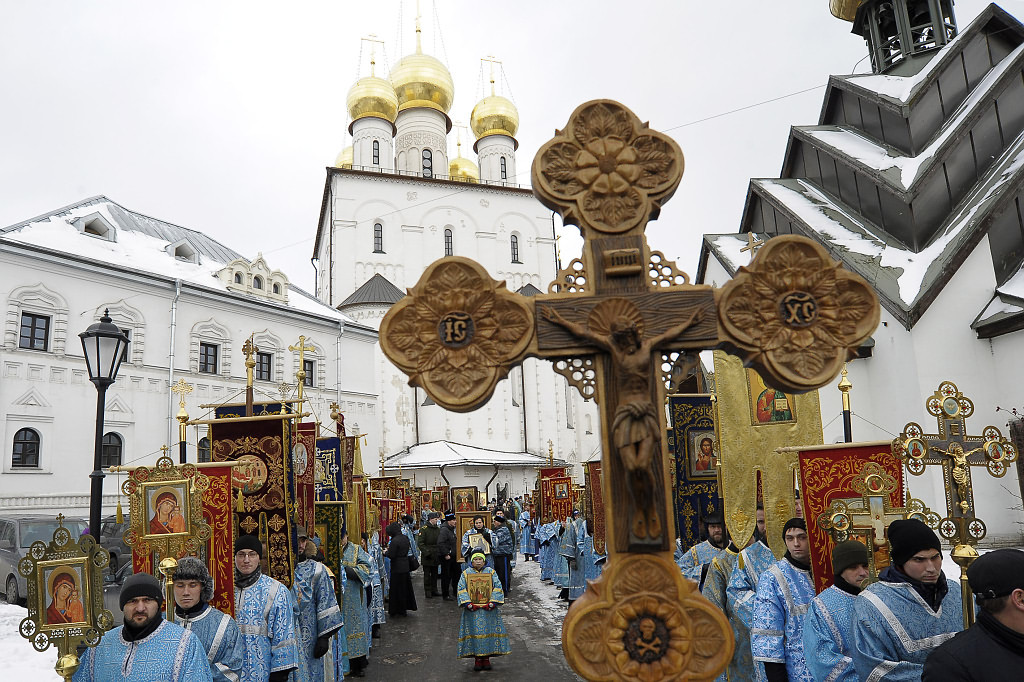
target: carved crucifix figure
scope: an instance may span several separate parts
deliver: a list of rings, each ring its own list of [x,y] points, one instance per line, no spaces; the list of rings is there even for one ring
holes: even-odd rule
[[[829,383],[879,323],[878,298],[862,278],[843,269],[816,242],[797,236],[774,237],[759,248],[756,258],[722,289],[690,285],[688,277],[648,245],[643,230],[680,183],[684,160],[676,142],[642,124],[630,110],[611,100],[596,100],[577,107],[565,129],[541,147],[532,167],[532,182],[537,199],[580,228],[584,238],[583,255],[560,272],[547,293],[528,298],[512,293],[477,263],[462,257],[447,257],[428,266],[416,286],[388,312],[379,329],[382,348],[388,357],[439,405],[453,411],[471,411],[488,400],[499,380],[529,355],[552,359],[559,366],[582,369],[585,379],[566,378],[588,398],[592,394],[601,406],[603,496],[606,501],[609,559],[604,573],[571,607],[563,628],[563,647],[570,664],[587,679],[711,679],[728,664],[733,648],[731,631],[723,614],[700,596],[672,561],[669,484],[662,435],[666,429],[660,364],[665,353],[725,348],[759,371],[774,388],[800,393]]]

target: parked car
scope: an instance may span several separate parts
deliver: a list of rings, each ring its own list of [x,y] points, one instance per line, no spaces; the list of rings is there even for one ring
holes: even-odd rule
[[[5,598],[8,603],[21,604],[27,593],[27,580],[18,573],[18,563],[26,554],[30,546],[37,541],[50,542],[58,524],[54,516],[38,514],[13,514],[0,517],[0,583],[3,587]],[[75,518],[65,518],[63,522],[64,527],[69,530],[75,540],[80,537],[89,524],[85,519]]]
[[[103,548],[107,549],[110,555],[110,573],[116,573],[124,561],[131,562],[131,548],[123,541],[123,534],[129,527],[129,519],[126,513],[123,518],[123,523],[117,524],[115,515],[108,516],[102,520],[100,532],[100,543]]]
[[[119,594],[124,581],[127,577],[133,574],[133,568],[131,560],[126,560],[123,564],[116,572],[108,573],[104,577],[104,590],[103,599],[105,608],[111,611],[114,621],[115,626],[123,624],[123,612],[119,605]]]

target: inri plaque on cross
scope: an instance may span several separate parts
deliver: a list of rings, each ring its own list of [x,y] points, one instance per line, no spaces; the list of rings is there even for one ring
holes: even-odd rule
[[[732,632],[723,614],[705,601],[672,561],[669,484],[666,470],[664,398],[660,370],[662,353],[722,348],[740,356],[776,388],[799,393],[827,384],[875,329],[879,319],[878,298],[862,278],[839,267],[818,244],[798,236],[775,237],[762,246],[753,262],[721,289],[694,285],[648,245],[643,231],[682,180],[683,156],[675,141],[651,129],[617,101],[596,100],[577,107],[565,128],[539,150],[531,172],[537,199],[580,228],[584,238],[583,257],[562,270],[548,293],[527,298],[511,292],[472,260],[449,256],[430,265],[414,288],[388,312],[380,327],[381,346],[389,358],[441,406],[454,411],[471,411],[488,400],[497,382],[528,355],[593,368],[602,415],[604,492],[608,507],[609,560],[605,571],[572,606],[563,626],[563,647],[570,664],[587,679],[713,679],[732,657]],[[572,381],[583,392],[584,381]]]

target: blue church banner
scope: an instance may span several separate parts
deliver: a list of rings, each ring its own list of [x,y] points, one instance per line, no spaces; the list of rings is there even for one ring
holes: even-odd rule
[[[714,408],[711,394],[687,394],[668,396],[670,426],[668,434],[668,443],[673,485],[673,502],[677,534],[684,549],[701,542],[700,521],[712,511],[721,511],[717,475],[717,448],[715,435]]]
[[[340,437],[317,438],[316,445],[314,482],[315,498],[316,502],[340,502],[344,499],[343,490],[343,454]]]

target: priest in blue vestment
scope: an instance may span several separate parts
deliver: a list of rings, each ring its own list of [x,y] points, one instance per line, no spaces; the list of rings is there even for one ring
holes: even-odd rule
[[[735,644],[733,657],[729,663],[727,670],[715,679],[719,682],[728,682],[752,681],[757,678],[749,644],[749,630],[740,619],[733,608],[727,589],[732,574],[736,569],[740,551],[731,541],[729,546],[711,561],[702,590],[703,596],[720,609],[727,616],[733,631]]]
[[[805,663],[803,644],[803,626],[808,608],[815,595],[810,575],[810,555],[805,520],[797,517],[786,522],[782,535],[788,549],[783,559],[772,565],[760,578],[754,602],[754,620],[751,629],[751,645],[753,658],[764,663],[768,681],[787,680],[789,682],[815,682]]]
[[[553,544],[553,540],[558,526],[557,522],[552,522],[540,525],[537,529],[536,541],[539,547],[538,552],[538,560],[540,564],[540,579],[543,581],[552,581],[554,572],[554,560],[555,548]]]
[[[859,682],[851,655],[852,644],[850,636],[852,624],[851,620],[856,596],[861,592],[861,585],[869,576],[869,556],[867,546],[856,540],[848,540],[835,545],[832,556],[833,584],[818,595],[811,603],[804,626],[804,649],[807,666],[816,680],[828,680],[832,682]]]
[[[402,517],[401,530],[404,535],[409,539],[410,545],[409,556],[414,556],[418,562],[421,561],[420,553],[413,528],[414,518],[408,514]]]
[[[535,535],[535,527],[528,511],[524,511],[519,514],[520,537],[519,547],[525,558],[525,562],[536,558],[536,552],[534,539]]]
[[[504,603],[504,596],[499,579],[494,570],[486,565],[486,555],[477,549],[470,557],[470,567],[463,572],[458,585],[458,603],[461,609],[457,654],[459,658],[475,658],[474,671],[491,670],[490,657],[504,655],[510,652],[509,642],[499,607]]]
[[[372,550],[373,546],[370,540],[370,534],[362,533],[362,544],[368,555],[370,564],[370,583],[371,595],[369,609],[369,622],[371,630],[371,636],[370,647],[373,643],[372,639],[379,638],[379,626],[386,622],[386,612],[384,608],[380,561],[376,555],[380,554],[378,545],[376,554]]]
[[[332,676],[335,663],[332,657],[326,655],[330,649],[333,637],[342,627],[343,621],[331,577],[326,567],[315,560],[317,546],[307,538],[305,529],[299,529],[299,556],[301,560],[296,566],[291,592],[297,608],[296,629],[299,667],[297,678],[309,682],[322,682]]]
[[[353,676],[362,677],[368,662],[367,657],[370,645],[371,635],[366,591],[371,584],[371,571],[370,558],[360,545],[350,542],[347,528],[343,528],[341,536],[341,565],[345,575],[343,579],[343,616],[346,627],[348,655]]]
[[[570,603],[581,597],[586,587],[586,554],[585,549],[587,532],[586,531],[586,521],[580,514],[579,510],[574,510],[566,534],[569,538],[565,544],[567,553],[565,556],[568,562],[569,575],[568,580],[568,599]]]
[[[237,682],[240,677],[244,654],[240,633],[235,620],[208,603],[213,597],[214,586],[212,577],[203,561],[195,557],[184,557],[179,559],[174,575],[174,602],[176,622],[199,638],[207,654],[214,682]]]
[[[574,554],[575,541],[573,536],[571,520],[568,516],[564,521],[560,521],[556,530],[556,535],[551,541],[554,547],[553,570],[552,580],[555,586],[560,589],[559,598],[568,600],[569,571],[568,558]]]
[[[290,672],[300,666],[295,627],[295,603],[288,588],[278,581],[262,573],[260,563],[264,546],[255,535],[240,535],[235,543],[235,619],[240,630],[245,651],[241,682],[287,682]]]
[[[73,682],[150,682],[157,680],[172,682],[212,682],[211,669],[202,643],[197,636],[178,625],[164,620],[162,615],[163,591],[160,582],[150,574],[141,573],[128,576],[120,590],[119,601],[124,617],[124,624],[105,633],[97,647],[85,649],[73,678]]]
[[[887,532],[892,563],[879,573],[879,581],[865,588],[854,602],[852,634],[852,656],[858,678],[882,682],[900,682],[921,679],[924,663],[931,651],[963,629],[961,593],[959,583],[945,577],[942,570],[942,554],[939,539],[931,529],[917,519],[892,521]]]
[[[721,513],[713,512],[704,517],[703,521],[707,530],[708,539],[686,550],[677,563],[686,578],[697,583],[700,590],[706,573],[706,566],[728,546],[729,542],[728,534]]]

